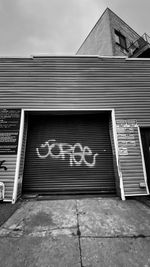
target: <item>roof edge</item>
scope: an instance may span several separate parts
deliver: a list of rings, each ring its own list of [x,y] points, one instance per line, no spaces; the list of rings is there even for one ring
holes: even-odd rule
[[[55,58],[91,58],[108,59],[120,59],[130,61],[150,61],[150,58],[129,58],[125,56],[101,56],[96,54],[94,55],[61,55],[63,56],[59,55],[44,55],[38,56],[40,55],[35,56],[25,57],[0,57],[0,61],[1,59],[3,60],[16,59],[20,60],[19,59],[25,60],[28,59],[35,60],[33,59],[38,59]]]
[[[89,33],[79,48],[76,53],[76,55],[81,48],[91,33],[97,25],[104,15],[104,14],[110,10],[108,7],[107,7],[102,14],[98,20],[90,31]]]

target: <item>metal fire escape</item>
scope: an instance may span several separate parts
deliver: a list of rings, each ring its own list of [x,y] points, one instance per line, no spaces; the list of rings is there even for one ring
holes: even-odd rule
[[[145,33],[140,37],[128,47],[129,55],[129,57],[138,58],[150,58],[150,37]]]

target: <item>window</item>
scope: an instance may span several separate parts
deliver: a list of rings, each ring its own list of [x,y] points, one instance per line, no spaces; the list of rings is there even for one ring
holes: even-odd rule
[[[115,40],[118,45],[120,45],[120,47],[126,50],[127,50],[126,38],[122,35],[119,31],[115,30]]]

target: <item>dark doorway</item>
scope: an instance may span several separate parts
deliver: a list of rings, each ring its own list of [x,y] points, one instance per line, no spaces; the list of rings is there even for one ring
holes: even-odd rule
[[[106,194],[115,194],[115,179],[113,165],[113,160],[110,137],[109,130],[109,126],[110,114],[108,113],[84,114],[34,114],[29,115],[27,143],[25,164],[23,184],[23,193],[54,194],[93,194],[97,193]]]
[[[148,186],[150,191],[150,128],[141,128],[141,133],[143,148],[144,155],[146,168],[147,176]]]

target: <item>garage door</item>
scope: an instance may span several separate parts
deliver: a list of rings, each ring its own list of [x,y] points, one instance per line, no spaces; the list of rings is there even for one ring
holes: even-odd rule
[[[28,119],[28,128],[26,154],[25,163],[23,183],[23,193],[55,194],[61,194],[106,193],[115,193],[115,182],[113,166],[112,153],[109,132],[109,113],[103,113],[101,114],[91,114],[51,115],[30,115]]]

